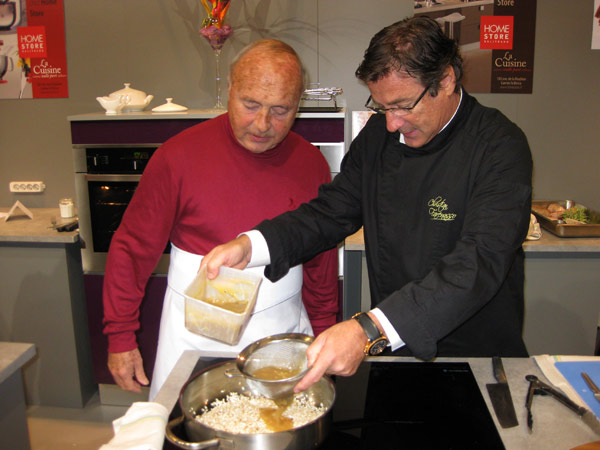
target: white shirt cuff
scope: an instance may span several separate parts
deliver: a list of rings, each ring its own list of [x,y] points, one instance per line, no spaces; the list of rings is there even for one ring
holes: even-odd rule
[[[371,311],[379,321],[383,329],[385,334],[389,341],[389,345],[392,351],[394,351],[401,347],[405,345],[404,341],[400,337],[391,323],[380,309],[374,307]]]
[[[247,235],[251,242],[252,252],[251,259],[247,267],[253,267],[264,266],[269,265],[271,261],[268,246],[264,237],[258,230],[251,230],[240,234]]]

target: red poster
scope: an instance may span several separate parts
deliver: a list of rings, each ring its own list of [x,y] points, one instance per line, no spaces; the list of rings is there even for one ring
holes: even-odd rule
[[[514,16],[493,16],[481,16],[480,23],[480,49],[505,49],[510,50],[513,48]]]
[[[68,98],[68,83],[65,41],[63,0],[8,0],[0,3],[0,98]]]

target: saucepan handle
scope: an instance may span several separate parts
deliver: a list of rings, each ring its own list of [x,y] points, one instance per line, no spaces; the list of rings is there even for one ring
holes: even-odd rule
[[[199,442],[190,442],[183,440],[179,438],[174,434],[172,430],[183,422],[186,417],[182,416],[172,420],[167,424],[165,432],[167,440],[181,449],[192,450],[199,450],[214,447],[218,447],[220,443],[220,439],[215,438],[210,440]]]

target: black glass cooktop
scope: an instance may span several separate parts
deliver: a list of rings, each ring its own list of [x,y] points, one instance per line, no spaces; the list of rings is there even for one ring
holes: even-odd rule
[[[505,449],[468,363],[364,362],[354,377],[336,377],[336,399],[333,411],[333,429],[319,450],[451,449]],[[203,369],[223,360],[200,359],[192,373],[196,374]],[[171,413],[171,419],[180,416],[178,404]],[[182,428],[174,432],[185,440],[185,432]],[[166,442],[164,449],[177,448]]]

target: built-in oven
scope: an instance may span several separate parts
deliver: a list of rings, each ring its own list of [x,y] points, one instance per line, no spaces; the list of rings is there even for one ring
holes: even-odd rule
[[[107,254],[112,238],[120,223],[123,215],[136,189],[142,174],[157,146],[130,145],[126,146],[99,146],[90,145],[76,148],[76,191],[78,206],[80,233],[84,246],[81,253],[85,273],[104,272]],[[163,255],[154,273],[167,273],[168,257]],[[170,246],[167,246],[164,253],[168,255]]]

